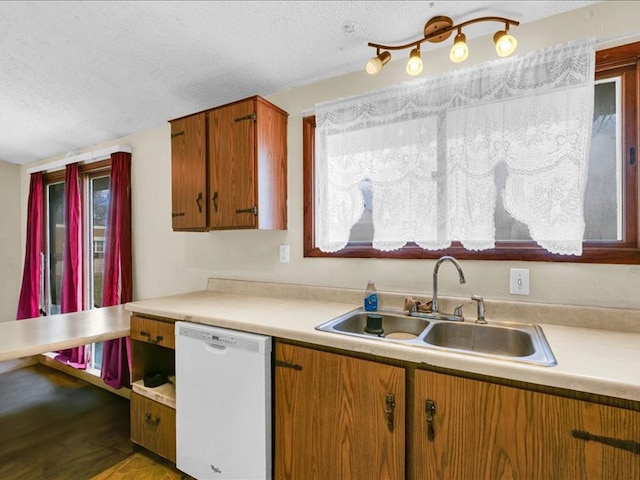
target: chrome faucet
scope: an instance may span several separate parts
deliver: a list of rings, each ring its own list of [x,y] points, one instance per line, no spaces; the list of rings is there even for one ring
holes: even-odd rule
[[[436,261],[433,272],[433,294],[431,312],[435,314],[439,313],[438,292],[438,271],[440,266],[443,262],[448,260],[453,263],[457,270],[459,275],[459,284],[465,284],[466,282],[462,269],[460,265],[456,259],[450,256],[443,256]]]

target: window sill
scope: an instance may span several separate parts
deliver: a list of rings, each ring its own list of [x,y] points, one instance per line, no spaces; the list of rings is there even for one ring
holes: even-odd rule
[[[324,252],[305,244],[304,257],[319,258],[378,258],[401,259],[436,259],[448,254],[458,259],[467,260],[527,261],[583,263],[622,264],[640,264],[640,249],[629,246],[623,247],[613,243],[590,244],[585,246],[581,256],[565,255],[554,254],[543,250],[533,242],[512,242],[508,245],[496,244],[496,248],[482,251],[472,251],[466,250],[458,244],[444,250],[431,251],[423,249],[414,244],[410,244],[396,251],[385,252],[372,249],[371,244],[350,244],[340,251],[331,253]]]

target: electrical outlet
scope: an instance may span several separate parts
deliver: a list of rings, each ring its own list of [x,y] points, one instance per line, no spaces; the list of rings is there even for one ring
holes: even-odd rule
[[[289,263],[290,259],[290,249],[289,245],[280,245],[279,248],[279,262],[282,263]]]
[[[510,269],[510,294],[519,295],[530,295],[530,290],[529,269]]]

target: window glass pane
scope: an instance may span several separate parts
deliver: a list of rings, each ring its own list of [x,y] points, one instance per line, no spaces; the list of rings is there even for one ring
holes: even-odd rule
[[[93,307],[102,307],[103,270],[105,238],[107,217],[109,201],[109,189],[110,177],[104,177],[92,178],[90,183],[91,199],[91,226],[90,224],[91,238],[89,244],[91,246],[92,258],[91,266],[92,276],[92,287]]]
[[[98,342],[100,343],[95,343],[92,345],[93,349],[93,363],[92,367],[97,370],[101,370],[102,361],[103,355],[103,342]]]
[[[619,78],[606,80],[596,85],[591,149],[589,163],[589,177],[585,195],[585,217],[586,223],[585,240],[622,240],[622,183],[620,151],[621,140],[619,126],[617,121],[619,108]]]
[[[49,245],[48,260],[48,277],[47,281],[48,299],[47,315],[60,313],[62,269],[63,261],[64,221],[63,209],[64,199],[64,182],[48,185],[47,191],[48,247]]]
[[[585,195],[584,209],[586,226],[584,240],[589,241],[599,240],[608,241],[622,240],[622,180],[620,150],[621,141],[620,128],[617,121],[620,104],[620,77],[599,81],[595,87],[594,112],[591,147],[588,170],[588,180]],[[498,194],[496,198],[495,224],[497,241],[506,241],[531,240],[527,226],[511,217],[504,208],[501,192],[503,191],[508,172],[506,166],[502,163],[496,166],[495,184]],[[353,244],[371,243],[373,238],[372,209],[371,198],[375,194],[370,180],[366,178],[360,185],[365,209],[359,221],[352,227],[349,242]]]

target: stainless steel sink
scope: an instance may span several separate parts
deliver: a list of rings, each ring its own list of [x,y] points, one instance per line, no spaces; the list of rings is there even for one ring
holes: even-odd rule
[[[319,327],[320,330],[332,331],[359,336],[365,335],[368,337],[372,336],[384,338],[398,339],[403,336],[417,338],[429,324],[428,320],[410,317],[402,314],[387,313],[382,311],[368,312],[360,310],[339,318],[335,321],[329,322],[328,328],[323,328]],[[379,315],[381,318],[381,325],[383,332],[379,333],[367,333],[365,329],[367,325],[367,317],[370,315]]]
[[[360,337],[400,343],[413,346],[443,350],[492,358],[546,366],[552,366],[558,364],[547,342],[542,330],[538,325],[507,322],[488,321],[486,325],[476,324],[472,321],[454,322],[432,319],[428,320],[409,316],[399,312],[389,311],[368,312],[359,309],[317,326],[317,330]],[[381,326],[382,331],[369,329],[372,320],[376,322],[376,326]],[[369,325],[367,317],[372,314],[380,316],[369,319]]]

